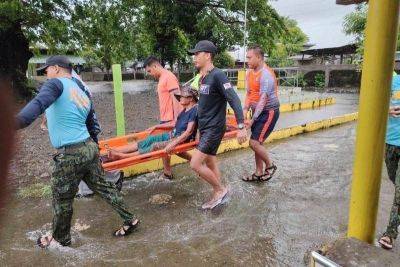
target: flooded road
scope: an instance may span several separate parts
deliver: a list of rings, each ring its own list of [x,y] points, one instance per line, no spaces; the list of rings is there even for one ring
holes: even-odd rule
[[[51,199],[12,199],[4,211],[0,237],[0,266],[187,266],[307,266],[305,259],[308,252],[346,235],[349,191],[351,180],[356,122],[268,144],[271,156],[279,168],[275,176],[269,183],[246,183],[240,180],[245,175],[251,174],[254,168],[253,155],[249,149],[218,155],[224,182],[229,185],[230,193],[227,203],[213,211],[204,212],[199,209],[202,203],[209,197],[210,188],[195,175],[186,164],[174,167],[175,181],[159,181],[156,173],[146,174],[130,181],[125,182],[123,190],[127,204],[142,221],[139,231],[123,239],[112,238],[111,232],[120,226],[119,217],[99,198],[77,199],[74,204],[72,247],[55,247],[43,251],[35,246],[36,237],[51,230]],[[310,121],[356,111],[357,95],[346,95],[337,100],[337,104],[316,110],[308,110],[282,114],[278,128]],[[377,232],[377,237],[385,228],[393,195],[393,187],[388,180],[384,169],[384,174]],[[158,205],[151,201],[157,193],[168,196],[165,204]]]
[[[198,209],[210,192],[208,186],[198,179],[186,164],[175,167],[176,180],[169,182],[156,180],[156,174],[148,174],[126,183],[123,191],[128,204],[143,221],[138,232],[124,239],[114,239],[110,232],[119,225],[119,218],[98,197],[75,200],[73,223],[73,245],[69,248],[56,248],[44,251],[34,247],[34,241],[40,234],[50,230],[51,214],[50,200],[13,200],[7,208],[1,234],[0,255],[1,265],[66,265],[71,266],[92,265],[103,266],[116,265],[169,266],[190,264],[194,266],[214,265],[297,266],[302,265],[306,251],[317,248],[321,244],[334,240],[346,232],[348,193],[351,173],[355,123],[281,141],[269,145],[272,157],[279,167],[275,178],[268,183],[256,184],[241,182],[241,177],[253,171],[253,156],[250,150],[237,151],[219,156],[223,176],[231,191],[228,203],[214,212],[203,212]],[[149,198],[160,193],[173,196],[169,203],[160,206],[149,203]]]

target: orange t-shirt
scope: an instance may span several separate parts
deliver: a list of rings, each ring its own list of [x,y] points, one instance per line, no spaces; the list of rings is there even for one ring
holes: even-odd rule
[[[277,84],[277,80],[274,71],[265,65],[262,69],[258,71],[250,70],[247,73],[247,92],[246,96],[245,105],[250,108],[255,108],[260,99],[261,93],[267,93],[268,102],[266,104],[265,108],[275,108],[279,107],[279,104],[277,88],[278,88]]]
[[[163,70],[158,83],[157,89],[159,102],[160,121],[171,121],[175,119],[178,115],[182,108],[175,98],[170,94],[175,90],[179,89],[179,85],[178,81],[176,77],[172,72],[167,70]]]

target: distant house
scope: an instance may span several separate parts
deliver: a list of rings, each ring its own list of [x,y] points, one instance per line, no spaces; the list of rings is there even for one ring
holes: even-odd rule
[[[307,49],[302,51],[297,55],[290,58],[295,61],[297,66],[317,64],[315,65],[331,65],[352,64],[356,56],[357,46],[356,44],[349,44],[344,46],[334,47],[322,47],[314,49]]]

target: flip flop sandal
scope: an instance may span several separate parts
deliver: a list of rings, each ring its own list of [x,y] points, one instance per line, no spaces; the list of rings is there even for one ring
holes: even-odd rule
[[[389,250],[391,250],[393,247],[393,239],[391,237],[387,236],[383,236],[378,240],[380,241],[378,241],[382,248]]]
[[[248,176],[241,179],[246,182],[251,182],[260,181],[261,179],[264,175],[257,175],[254,173],[250,176]]]
[[[36,242],[39,247],[45,249],[43,248],[48,248],[53,240],[53,237],[45,236],[40,236],[37,240]],[[42,238],[44,238],[44,242],[42,242]]]
[[[265,174],[260,177],[259,181],[266,182],[270,180],[273,176],[277,169],[277,167],[273,162],[271,166],[266,168],[265,170]],[[271,173],[270,171],[271,169]],[[265,177],[267,178],[264,178]]]
[[[128,224],[124,223],[122,227],[114,232],[113,235],[116,237],[123,237],[129,235],[135,230],[136,230],[140,222],[140,220],[136,219],[133,221],[132,221]],[[134,224],[132,224],[132,222],[137,222]]]
[[[227,190],[225,194],[221,197],[212,203],[213,204],[207,205],[203,205],[202,208],[204,210],[210,209],[211,210],[220,205],[225,203],[225,201],[226,201],[229,190]]]

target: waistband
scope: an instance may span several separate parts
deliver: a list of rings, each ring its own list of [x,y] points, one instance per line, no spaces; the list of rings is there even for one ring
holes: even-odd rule
[[[56,149],[58,153],[63,153],[76,149],[80,148],[86,145],[91,142],[91,139],[89,138],[84,141],[75,144],[67,145]]]

